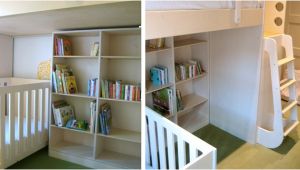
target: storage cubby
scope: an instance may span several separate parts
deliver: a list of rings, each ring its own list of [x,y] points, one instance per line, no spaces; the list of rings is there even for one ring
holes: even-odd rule
[[[141,53],[140,48],[141,34],[139,28],[121,28],[119,29],[88,30],[56,32],[53,36],[60,36],[67,37],[72,44],[72,55],[64,56],[53,56],[52,65],[59,64],[66,64],[71,68],[76,80],[78,93],[70,94],[58,93],[52,92],[52,101],[64,100],[74,108],[76,118],[95,122],[95,131],[85,131],[55,126],[52,114],[51,118],[50,146],[49,151],[50,155],[55,157],[82,164],[88,167],[97,168],[141,168],[140,160],[141,146],[141,104],[140,100],[129,100],[101,97],[101,80],[109,80],[113,82],[120,79],[122,83],[127,84],[141,86],[141,72],[136,70],[141,70]],[[104,103],[108,103],[111,109],[112,119],[111,129],[109,134],[102,134],[99,129],[100,125],[100,119],[101,105]],[[96,92],[94,96],[88,96],[88,81],[95,78],[99,80],[95,85]],[[95,42],[99,42],[99,56],[90,56],[92,47]],[[90,105],[92,101],[96,101],[96,112],[95,116],[91,118]],[[71,150],[74,148],[79,152],[64,152],[67,150]],[[72,138],[73,134],[75,138],[73,142]],[[79,141],[82,137],[82,142]]]
[[[209,123],[209,44],[208,40],[209,38],[208,33],[200,33],[202,34],[182,35],[184,36],[169,37],[165,38],[165,45],[161,48],[152,48],[146,47],[146,105],[151,108],[153,107],[153,101],[152,96],[153,92],[166,88],[169,88],[173,90],[173,94],[172,98],[173,102],[173,115],[165,116],[182,127],[191,132],[195,131]],[[150,80],[150,68],[156,65],[162,65],[168,67],[168,77],[170,81],[166,84],[161,86],[153,86]],[[182,98],[182,103],[183,107],[178,111],[176,105],[177,107],[178,102],[176,98],[176,90],[180,91]],[[178,70],[181,66],[180,74],[186,74],[182,77],[178,77]],[[196,67],[198,62],[201,63],[201,69]],[[186,75],[187,73],[185,69],[190,69],[189,71],[191,75]]]

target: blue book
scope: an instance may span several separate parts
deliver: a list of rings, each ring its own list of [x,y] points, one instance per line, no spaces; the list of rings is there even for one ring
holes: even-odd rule
[[[161,82],[160,69],[156,68],[157,67],[152,67],[150,70],[150,74],[152,83],[154,86],[158,86],[161,85]]]

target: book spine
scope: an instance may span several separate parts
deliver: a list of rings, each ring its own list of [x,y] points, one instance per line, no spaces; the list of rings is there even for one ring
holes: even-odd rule
[[[118,79],[116,82],[116,99],[120,99],[120,82]]]
[[[169,100],[168,98],[169,103],[170,115],[173,115],[174,112],[172,111],[174,110],[173,107],[172,93],[172,89],[168,89],[168,96]]]
[[[128,86],[130,85],[125,85],[125,92],[124,96],[125,94],[124,99],[127,100],[128,100]]]
[[[121,99],[125,100],[125,86],[126,85],[122,84],[122,95]]]
[[[113,89],[112,82],[109,81],[108,85],[109,83],[109,98],[112,98],[113,96]]]
[[[56,75],[54,71],[52,72],[52,76],[53,78],[52,79],[54,90],[57,94],[58,91],[57,86]]]
[[[113,94],[112,97],[114,99],[116,99],[116,84],[113,84],[112,87],[113,87],[112,94]]]

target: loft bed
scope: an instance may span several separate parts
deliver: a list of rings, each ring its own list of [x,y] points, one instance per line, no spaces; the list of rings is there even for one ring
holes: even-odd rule
[[[261,61],[263,33],[262,28],[264,4],[256,1],[250,1],[246,2],[242,1],[235,2],[231,1],[195,2],[164,2],[150,1],[146,3],[146,20],[145,24],[146,34],[146,40],[161,38],[165,38],[165,48],[153,50],[146,48],[146,103],[147,107],[152,108],[151,96],[153,91],[168,87],[175,91],[178,89],[182,92],[184,109],[179,111],[175,108],[174,114],[165,117],[191,133],[209,124],[216,126],[249,143],[256,144],[257,115],[260,79],[260,67]],[[174,66],[176,62],[184,62],[190,59],[200,59],[206,72],[202,76],[182,81],[176,81]],[[162,65],[168,68],[169,83],[160,87],[156,88],[151,85],[149,76],[150,68],[155,65]],[[160,154],[160,149],[168,146],[161,146],[160,139],[153,139],[148,134],[146,149],[150,149],[152,153],[146,167],[154,165],[157,162],[155,153]],[[147,123],[150,115],[150,111],[146,109]],[[216,167],[215,161],[209,167]],[[180,135],[183,139],[187,134]],[[162,134],[155,134],[159,136],[165,136]],[[162,167],[158,165],[153,168]],[[169,156],[173,154],[170,151]],[[208,159],[214,159],[213,156]],[[197,167],[201,167],[200,163]]]
[[[185,1],[173,2],[166,1],[164,2],[150,1],[146,3],[146,39],[152,39],[160,37],[165,37],[178,35],[191,34],[195,33],[213,31],[254,26],[262,24],[263,5],[262,2],[254,1],[240,1],[236,2],[232,1],[210,1],[212,2],[203,1],[183,2]]]

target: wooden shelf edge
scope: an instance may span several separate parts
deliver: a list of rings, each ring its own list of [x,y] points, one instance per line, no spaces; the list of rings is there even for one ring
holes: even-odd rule
[[[72,56],[53,56],[53,58],[57,58],[70,59],[76,59],[74,58],[83,59],[96,59],[100,58],[97,56],[74,56],[70,55]]]
[[[96,101],[97,97],[93,96],[89,96],[85,94],[81,93],[71,94],[58,93],[52,92],[53,95],[66,96],[71,97],[86,98],[91,99],[95,99]]]
[[[158,86],[153,86],[151,82],[147,82],[149,83],[146,83],[148,88],[146,88],[146,94],[150,94],[151,93],[165,88],[170,87],[174,85],[173,83],[169,83],[164,85]]]
[[[177,115],[180,117],[184,115],[183,113],[185,113],[189,110],[193,109],[193,108],[206,102],[207,101],[209,100],[201,96],[199,96],[195,94],[190,94],[182,97],[182,101],[184,106],[184,109],[177,112]]]
[[[206,76],[207,74],[208,73],[203,73],[195,77],[183,80],[181,80],[176,82],[176,85],[179,85],[187,82],[201,78]]]
[[[107,138],[111,138],[112,139],[124,141],[136,143],[141,143],[141,133],[128,130],[121,129],[115,128],[113,128],[111,134],[107,135],[105,135],[101,133],[98,133],[95,135]],[[123,137],[125,136],[132,136],[130,137]]]
[[[93,135],[94,134],[89,131],[87,131],[75,129],[64,127],[60,127],[52,124],[51,126],[50,124],[51,127],[59,129],[64,130],[75,132],[87,134]]]
[[[133,103],[139,104],[142,102],[140,101],[132,101],[119,99],[107,98],[101,97],[98,99],[102,100],[111,101],[118,102]]]

